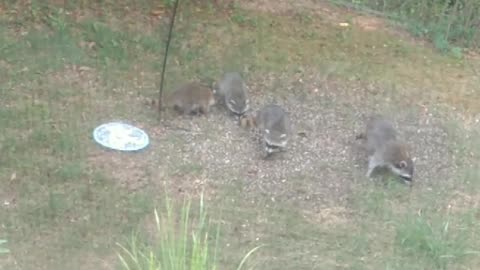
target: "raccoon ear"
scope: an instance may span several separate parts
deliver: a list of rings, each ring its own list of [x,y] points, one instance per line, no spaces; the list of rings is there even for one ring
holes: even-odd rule
[[[407,167],[407,162],[403,160],[399,163],[400,168],[404,169],[405,168]]]
[[[265,131],[268,135],[270,132],[270,130],[269,129],[265,129]]]
[[[232,104],[236,104],[235,100],[232,99],[228,101],[231,103]]]

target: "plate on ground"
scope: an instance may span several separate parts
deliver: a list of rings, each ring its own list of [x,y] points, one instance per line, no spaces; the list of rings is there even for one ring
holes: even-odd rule
[[[142,149],[146,147],[149,143],[149,138],[147,134],[142,130],[134,126],[125,123],[119,122],[112,122],[103,124],[94,129],[93,134],[94,140],[101,145],[108,148],[121,151],[137,151]]]

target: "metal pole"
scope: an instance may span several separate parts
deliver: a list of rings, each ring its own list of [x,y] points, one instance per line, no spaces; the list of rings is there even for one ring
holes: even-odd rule
[[[175,2],[171,19],[170,23],[169,32],[167,40],[166,47],[163,64],[162,69],[160,85],[158,107],[159,117],[161,117],[163,90],[163,85],[165,72],[168,53],[171,37],[176,15],[177,8],[178,6],[179,0],[175,0]]]

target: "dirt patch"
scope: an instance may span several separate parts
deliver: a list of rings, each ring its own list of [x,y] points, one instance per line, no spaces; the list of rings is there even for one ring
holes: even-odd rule
[[[116,152],[104,149],[96,145],[91,147],[89,157],[89,163],[95,170],[99,170],[105,173],[109,179],[115,182],[119,185],[131,191],[143,189],[153,189],[158,191],[159,196],[163,194],[165,190],[176,197],[190,196],[195,197],[199,197],[202,193],[207,200],[215,194],[214,190],[211,186],[210,180],[202,164],[194,161],[184,154],[182,143],[196,143],[187,138],[188,141],[184,140],[183,134],[190,135],[188,132],[173,128],[169,130],[163,127],[149,126],[139,123],[137,126],[147,131],[151,138],[151,145],[146,149],[138,153],[126,153]],[[190,128],[191,132],[195,133],[195,123],[191,123]],[[186,119],[183,121],[187,122],[190,120]]]
[[[465,192],[456,191],[448,202],[446,206],[446,210],[453,213],[467,213],[465,212],[470,211],[473,209],[477,209],[480,205],[480,196],[478,195],[474,195],[463,193]]]
[[[326,14],[330,18],[340,18],[343,12],[339,9],[323,1],[306,0],[298,1],[281,0],[277,1],[267,0],[251,0],[247,1],[238,1],[237,4],[244,8],[254,10],[282,15],[288,14],[292,14],[300,12],[310,11],[317,14]]]
[[[61,100],[62,103],[56,103],[54,107],[66,109],[70,107],[74,104],[80,106],[88,104],[93,100],[96,100],[94,96],[100,96],[99,90],[102,89],[102,83],[99,74],[97,70],[88,66],[72,65],[67,65],[62,69],[51,73],[44,77],[40,82],[39,89],[40,87],[39,95],[43,94],[43,88],[46,84],[56,90],[54,91],[50,91],[50,95]],[[96,106],[98,103],[91,107],[105,108],[104,107],[109,104],[102,104],[102,106]],[[97,100],[99,103],[101,100]]]
[[[88,160],[95,168],[95,170],[106,172],[111,176],[111,178],[121,186],[131,191],[137,190],[147,186],[149,182],[145,169],[145,165],[142,161],[144,157],[119,153],[115,153],[111,151],[102,151],[100,150],[90,156]]]
[[[305,210],[303,212],[306,219],[311,221],[316,224],[330,228],[345,225],[349,222],[348,218],[349,210],[343,207],[333,207],[329,208],[325,208],[321,209],[317,212],[312,212]]]
[[[236,186],[241,189],[245,200],[256,200],[263,198],[273,201],[281,201],[318,214],[320,219],[327,208],[345,207],[356,183],[365,181],[366,158],[357,146],[355,135],[363,130],[364,120],[370,113],[380,112],[393,119],[402,137],[407,139],[412,146],[416,165],[416,188],[426,188],[434,181],[437,186],[442,179],[449,181],[458,169],[455,161],[458,157],[450,152],[449,136],[442,121],[443,115],[430,111],[427,115],[421,107],[409,106],[393,96],[385,99],[385,89],[378,85],[370,84],[363,85],[356,82],[344,82],[326,78],[313,72],[294,77],[286,74],[259,74],[249,79],[252,109],[256,110],[269,103],[281,104],[288,112],[293,124],[294,134],[286,153],[277,155],[271,160],[263,160],[260,143],[255,132],[242,129],[223,107],[216,106],[208,117],[172,117],[167,119],[170,127],[152,126],[147,123],[141,124],[151,136],[151,147],[141,153],[131,155],[96,151],[91,156],[91,163],[109,173],[113,179],[129,189],[154,188],[160,191],[164,190],[164,182],[176,195],[196,194],[205,189],[209,199],[214,198],[222,188]]]
[[[353,22],[365,31],[374,31],[385,28],[385,23],[381,19],[373,17],[361,16],[357,16],[359,17],[354,18]]]
[[[78,258],[71,263],[71,267],[73,267],[69,269],[77,268],[81,270],[97,269],[100,270],[110,270],[117,269],[119,264],[119,260],[116,254],[113,254],[109,256],[100,257],[96,254],[92,253],[93,254],[87,254]],[[121,249],[115,245],[116,251]]]

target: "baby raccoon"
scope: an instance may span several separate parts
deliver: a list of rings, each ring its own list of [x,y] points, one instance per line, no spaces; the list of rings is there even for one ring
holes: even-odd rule
[[[413,180],[414,169],[414,165],[410,155],[408,146],[403,142],[397,139],[397,133],[392,124],[382,116],[378,115],[371,117],[366,126],[366,132],[358,135],[356,139],[361,139],[366,140],[366,147],[369,158],[367,177],[371,177],[373,172],[377,167],[388,168],[391,172],[404,180],[406,184],[411,184]]]
[[[256,115],[256,124],[260,131],[262,135],[265,148],[266,156],[267,157],[274,152],[284,150],[286,147],[289,139],[290,133],[290,124],[289,119],[286,113],[282,107],[278,105],[271,104],[267,105],[258,111]]]
[[[217,85],[218,89],[218,93],[220,97],[224,99],[224,101],[228,109],[236,115],[239,116],[243,115],[249,108],[249,99],[246,85],[243,80],[241,76],[238,72],[227,72],[223,77]]]
[[[188,114],[195,114],[202,113],[207,115],[211,106],[215,105],[215,99],[212,91],[207,87],[198,83],[194,82],[190,82],[182,85],[167,97],[166,101],[167,107],[173,107],[174,110],[185,115]]]

